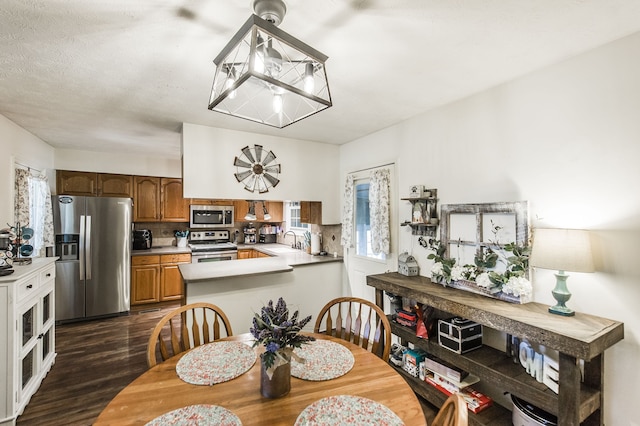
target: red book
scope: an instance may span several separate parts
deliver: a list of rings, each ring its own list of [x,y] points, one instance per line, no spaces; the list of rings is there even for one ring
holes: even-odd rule
[[[489,397],[476,391],[470,387],[467,388],[461,389],[458,393],[462,394],[467,404],[468,410],[476,414],[491,406],[494,401]],[[433,377],[427,376],[425,381],[440,391],[448,396],[452,394],[451,392],[434,381]]]

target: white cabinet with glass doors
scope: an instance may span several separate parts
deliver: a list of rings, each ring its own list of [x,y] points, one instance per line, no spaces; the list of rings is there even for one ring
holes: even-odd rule
[[[36,258],[31,265],[15,266],[13,275],[0,277],[0,303],[2,307],[0,317],[0,401],[0,425],[13,425],[37,389],[55,361],[55,317],[54,313],[55,299],[55,258]]]

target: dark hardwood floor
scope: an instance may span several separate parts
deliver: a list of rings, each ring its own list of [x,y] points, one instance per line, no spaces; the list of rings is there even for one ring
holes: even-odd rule
[[[145,308],[133,309],[130,315],[61,325],[56,326],[56,348],[57,356],[55,364],[17,422],[19,426],[35,425],[40,426],[81,425],[91,425],[110,401],[122,389],[147,369],[146,358],[147,341],[152,330],[163,315],[179,306],[179,302],[157,308]],[[423,409],[429,425],[433,419],[437,410],[433,406],[422,400]]]
[[[111,399],[123,388],[147,369],[146,360],[146,348],[148,338],[153,328],[162,316],[180,305],[176,303],[153,309],[132,310],[131,315],[62,325],[56,326],[56,348],[57,356],[55,364],[44,380],[41,386],[17,421],[17,425],[49,425],[53,426],[66,425],[91,425]]]

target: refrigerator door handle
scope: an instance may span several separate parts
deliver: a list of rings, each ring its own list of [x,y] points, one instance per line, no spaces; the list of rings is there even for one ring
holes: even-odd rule
[[[85,279],[85,236],[86,232],[85,221],[85,215],[80,215],[80,223],[79,221],[80,226],[79,245],[79,278],[81,281]]]
[[[91,222],[92,216],[86,216],[86,255],[85,259],[86,267],[86,279],[89,280],[91,279],[91,269],[92,265],[91,248],[91,236],[92,226]]]

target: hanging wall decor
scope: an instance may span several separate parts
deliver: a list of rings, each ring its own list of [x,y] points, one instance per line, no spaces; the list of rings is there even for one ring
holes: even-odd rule
[[[445,285],[513,303],[527,303],[531,301],[533,290],[529,275],[529,264],[528,260],[530,251],[528,217],[528,203],[523,201],[476,204],[446,204],[441,206],[441,240],[429,239],[427,247],[431,252],[427,258],[435,261],[431,270],[431,280]]]
[[[281,169],[281,165],[276,163],[276,157],[273,152],[264,150],[262,145],[255,144],[252,149],[248,146],[244,147],[240,156],[236,156],[234,160],[234,165],[236,168],[235,179],[244,185],[244,189],[250,192],[266,193],[271,188],[277,186],[280,181],[279,176]]]

